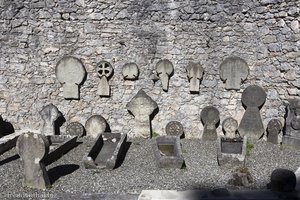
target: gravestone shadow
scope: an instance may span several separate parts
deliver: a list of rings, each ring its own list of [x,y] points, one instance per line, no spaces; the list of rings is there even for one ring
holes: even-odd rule
[[[15,132],[14,128],[12,124],[6,121],[5,122],[1,116],[0,117],[0,137],[3,136],[8,135]]]
[[[150,119],[150,129],[151,139],[152,137],[153,132],[152,125],[152,121],[157,114],[158,114],[159,110],[158,106],[155,110],[154,108],[154,112],[153,110],[152,115],[151,113],[149,117]]]
[[[65,165],[60,165],[55,167],[48,170],[48,173],[47,171],[50,181],[51,185],[60,178],[67,175],[72,173],[78,169],[80,168],[80,166],[75,164],[67,164]]]
[[[120,153],[120,157],[116,160],[116,164],[114,168],[115,169],[121,166],[124,161],[128,151],[132,143],[132,142],[127,141],[122,145],[124,145],[122,151],[118,153]]]
[[[65,117],[63,116],[61,112],[60,111],[60,115],[55,122],[55,135],[60,135],[60,128],[66,121]]]
[[[1,166],[12,161],[16,160],[20,158],[18,154],[16,154],[7,158],[5,158],[5,159],[0,161],[0,166]]]

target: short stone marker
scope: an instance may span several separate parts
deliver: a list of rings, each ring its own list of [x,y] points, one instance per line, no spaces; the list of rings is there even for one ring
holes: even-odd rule
[[[128,63],[124,65],[122,71],[123,76],[125,80],[137,80],[139,75],[139,71],[138,67],[136,63]]]
[[[292,192],[295,190],[296,184],[296,176],[294,172],[292,171],[291,170],[278,168],[273,171],[271,175],[271,182],[266,186],[273,191],[278,192]]]
[[[24,169],[25,175],[25,179],[24,184],[28,187],[40,189],[45,189],[50,186],[50,182],[43,160],[49,151],[49,143],[45,135],[32,133],[28,132],[20,135],[17,141],[17,150],[23,162]]]
[[[201,116],[201,121],[203,122],[204,126],[203,134],[202,139],[205,141],[212,141],[216,140],[218,135],[217,136],[216,126],[218,123],[220,119],[219,117],[219,113],[218,109],[212,106],[208,106],[202,109],[200,116]]]
[[[256,85],[251,85],[246,88],[242,94],[242,103],[247,107],[239,126],[238,130],[241,136],[247,136],[248,140],[252,142],[258,140],[263,134],[265,130],[262,121],[259,109],[264,103],[266,99],[266,94],[264,90],[260,87]]]
[[[254,180],[248,168],[246,167],[240,167],[238,168],[232,172],[233,178],[228,181],[229,184],[236,186],[245,186],[247,187],[251,185],[254,181]]]
[[[131,112],[135,117],[135,136],[140,137],[147,138],[151,137],[151,129],[150,116],[158,106],[156,102],[141,89],[131,100],[126,106],[127,110]]]
[[[166,133],[167,135],[171,135],[181,137],[181,136],[184,132],[183,127],[181,123],[177,121],[170,121],[166,126]]]
[[[270,120],[267,126],[267,142],[273,143],[274,144],[278,144],[278,136],[282,129],[282,125],[280,121],[277,119],[274,119]]]
[[[241,81],[244,81],[247,77],[249,73],[249,69],[248,65],[245,60],[242,59],[238,57],[229,57],[225,59],[220,66],[220,76],[223,81],[226,81],[226,85],[225,88],[228,89],[232,89],[239,90],[240,88]]]
[[[156,71],[158,75],[161,80],[163,88],[164,91],[168,91],[169,83],[170,76],[173,74],[174,70],[173,64],[168,60],[166,59],[159,61],[156,66]]]
[[[81,84],[83,80],[86,75],[86,71],[82,63],[79,59],[70,56],[66,56],[61,59],[58,63],[55,70],[56,76],[59,81],[59,82],[63,84],[63,90],[64,98],[67,99],[79,99],[79,84]]]
[[[66,128],[66,134],[69,135],[73,135],[78,137],[82,137],[84,134],[84,127],[81,123],[77,122],[72,122],[68,124]]]
[[[190,82],[190,92],[193,93],[199,93],[200,82],[203,76],[204,70],[202,66],[198,63],[196,63],[190,62],[187,67],[186,69],[189,82]]]
[[[44,107],[43,108],[39,113],[40,114],[43,121],[43,123],[41,133],[47,136],[50,135],[55,135],[55,123],[57,119],[61,116],[61,114],[56,106],[55,107],[52,103]]]
[[[233,119],[235,118],[229,117],[224,120],[222,125],[223,129],[224,130],[226,134],[224,135],[228,138],[234,138],[236,137],[236,133],[238,128],[238,124],[237,120]]]
[[[99,82],[97,94],[104,97],[109,97],[110,95],[110,87],[108,83],[108,79],[112,76],[113,72],[113,68],[111,64],[109,62],[105,61],[101,61],[97,66],[96,70],[98,75],[100,78],[100,82]]]
[[[105,119],[100,115],[93,115],[86,121],[85,126],[86,131],[86,135],[89,136],[93,138],[97,138],[97,137],[105,132],[107,125],[107,123]]]

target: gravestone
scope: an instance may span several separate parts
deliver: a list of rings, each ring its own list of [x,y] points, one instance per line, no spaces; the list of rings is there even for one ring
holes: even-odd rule
[[[45,189],[50,186],[50,182],[43,160],[49,152],[49,144],[48,140],[45,135],[33,133],[28,132],[20,135],[17,141],[17,151],[23,162],[24,169],[25,175],[25,179],[24,184],[28,187],[40,189]]]
[[[84,134],[84,127],[81,123],[77,122],[71,122],[71,123],[67,125],[66,129],[66,133],[69,135],[73,135],[78,137],[82,137]]]
[[[271,175],[271,182],[266,186],[273,191],[278,192],[292,192],[295,190],[296,184],[296,176],[294,172],[292,171],[291,170],[278,168],[273,171]]]
[[[267,126],[267,142],[273,143],[274,144],[278,144],[278,136],[282,129],[282,125],[280,121],[277,119],[274,119],[270,120]]]
[[[50,135],[55,135],[55,123],[57,119],[61,116],[61,113],[59,112],[57,107],[52,104],[50,104],[46,106],[38,113],[40,114],[43,121],[43,123],[41,133],[47,136]]]
[[[169,83],[170,76],[173,74],[174,70],[173,64],[168,60],[166,59],[159,61],[156,66],[156,70],[157,74],[161,80],[163,88],[164,91],[168,91]]]
[[[212,106],[208,106],[204,108],[203,109],[201,112],[201,120],[204,125],[204,127],[202,139],[205,141],[212,141],[217,139],[217,135],[216,126],[218,123],[220,119],[219,117],[219,113],[218,109]]]
[[[124,65],[122,71],[123,76],[125,80],[137,80],[139,75],[139,70],[137,64],[133,63],[128,63]]]
[[[226,85],[225,88],[228,89],[232,89],[239,90],[240,88],[241,81],[244,81],[247,77],[249,73],[249,69],[248,65],[245,60],[242,59],[238,57],[229,57],[225,59],[220,66],[220,76],[223,81],[226,81]]]
[[[204,70],[200,64],[198,63],[196,63],[190,62],[188,65],[186,70],[187,72],[188,79],[190,83],[190,92],[195,93],[193,92],[199,93],[200,82],[203,76]]]
[[[131,112],[135,117],[135,135],[138,137],[148,138],[151,137],[151,127],[150,116],[158,107],[157,103],[141,89],[131,100],[126,106],[127,110]]]
[[[263,134],[265,130],[262,121],[259,109],[264,103],[266,99],[266,94],[264,90],[260,87],[256,85],[251,85],[246,88],[242,94],[242,103],[247,107],[239,126],[238,130],[241,136],[247,136],[248,140],[252,142],[258,140]]]
[[[181,137],[181,136],[184,132],[183,127],[181,123],[177,121],[173,121],[169,122],[166,126],[166,133],[167,135],[171,135]]]
[[[223,129],[224,130],[226,134],[224,135],[228,138],[234,138],[236,137],[236,133],[238,128],[238,124],[237,120],[233,119],[235,118],[229,117],[224,120],[222,125]]]
[[[83,80],[86,75],[86,71],[81,61],[74,57],[68,56],[63,58],[58,62],[58,63],[55,70],[56,76],[59,81],[59,82],[63,84],[63,90],[64,98],[67,99],[79,99],[79,84],[81,84]]]
[[[86,131],[86,135],[89,136],[93,138],[97,138],[97,137],[105,132],[107,125],[107,123],[105,119],[100,115],[93,115],[86,121],[85,126]]]
[[[112,76],[113,72],[113,70],[112,66],[109,62],[105,61],[101,61],[97,66],[96,70],[98,75],[100,78],[100,82],[99,82],[97,94],[104,97],[109,97],[110,95],[110,87],[108,83],[108,79]]]

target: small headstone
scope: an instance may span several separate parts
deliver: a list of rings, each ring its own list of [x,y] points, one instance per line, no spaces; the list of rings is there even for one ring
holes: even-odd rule
[[[52,104],[50,104],[46,106],[38,113],[40,114],[43,121],[43,123],[41,133],[47,136],[50,135],[55,135],[55,123],[57,119],[61,116],[61,114],[58,109],[57,107]]]
[[[156,71],[158,75],[161,80],[163,88],[164,91],[168,91],[169,83],[169,79],[170,77],[173,73],[174,69],[173,65],[169,60],[165,59],[159,61],[156,66]]]
[[[124,65],[122,71],[123,76],[125,80],[137,80],[139,75],[139,70],[137,64],[133,63],[128,63]]]
[[[203,109],[201,112],[201,121],[203,122],[204,126],[203,134],[202,139],[205,141],[212,141],[217,139],[217,135],[216,126],[218,123],[220,119],[219,117],[219,113],[218,109],[212,106],[208,106],[204,108]]]
[[[110,87],[108,83],[108,78],[110,78],[112,76],[113,72],[113,68],[111,64],[109,62],[105,61],[101,61],[97,66],[96,70],[98,75],[100,78],[100,82],[99,82],[97,94],[101,96],[108,97],[110,96]]]
[[[277,119],[274,119],[270,120],[267,126],[267,142],[273,143],[274,144],[278,144],[278,136],[282,129],[282,125],[280,121]]]
[[[84,127],[81,123],[77,122],[71,122],[71,123],[67,125],[66,129],[66,133],[69,135],[73,135],[78,137],[82,137],[84,133]]]
[[[23,162],[24,169],[25,175],[25,183],[24,181],[25,186],[33,188],[44,189],[48,188],[50,186],[50,182],[43,160],[49,152],[49,143],[45,135],[33,133],[29,133],[25,133],[18,138],[17,143],[17,151]]]
[[[236,137],[236,133],[238,128],[238,124],[237,120],[233,119],[235,118],[229,117],[224,120],[222,125],[223,129],[224,130],[226,134],[224,135],[228,138],[234,138]]]
[[[158,106],[156,102],[141,89],[131,100],[126,106],[127,110],[129,110],[135,117],[135,123],[136,121],[135,130],[135,135],[138,137],[149,138],[151,135],[150,119],[150,115],[154,112],[154,110],[158,108]]]
[[[190,62],[188,65],[186,70],[187,72],[188,79],[190,83],[190,92],[194,92],[199,93],[200,82],[203,76],[204,70],[200,64],[198,63],[196,63]]]
[[[79,99],[79,84],[81,84],[86,74],[86,71],[81,61],[74,57],[69,56],[62,58],[58,63],[55,70],[56,76],[59,81],[59,82],[63,84],[63,90],[64,98],[67,99]]]
[[[263,134],[265,130],[262,121],[259,109],[264,103],[266,99],[266,94],[264,90],[260,87],[256,85],[251,85],[246,88],[242,94],[242,103],[247,107],[239,126],[238,130],[241,136],[247,136],[247,138],[251,141],[255,141],[259,139]]]
[[[226,85],[225,88],[228,89],[234,89],[239,90],[240,88],[241,81],[244,81],[247,77],[249,73],[249,69],[248,65],[245,60],[242,59],[238,57],[229,57],[225,59],[220,66],[220,76],[223,81],[226,81]]]
[[[166,126],[166,133],[167,135],[171,135],[180,137],[184,132],[183,127],[181,123],[177,121],[173,121],[169,122]]]
[[[292,192],[295,190],[296,184],[296,176],[294,172],[290,170],[286,169],[280,169],[280,168],[274,170],[271,175],[271,182],[266,186],[273,191],[280,192]]]
[[[239,168],[232,172],[233,178],[228,181],[229,184],[236,186],[246,186],[246,187],[250,185],[254,182],[253,178],[248,168],[244,167],[239,167]]]
[[[86,131],[86,135],[89,136],[93,138],[97,138],[97,137],[105,132],[107,125],[107,123],[105,119],[100,115],[93,115],[86,121],[85,126]]]

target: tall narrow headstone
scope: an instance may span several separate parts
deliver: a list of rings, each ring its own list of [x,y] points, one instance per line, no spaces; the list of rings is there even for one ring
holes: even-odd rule
[[[236,137],[236,133],[238,128],[238,124],[237,120],[233,119],[235,118],[229,117],[224,120],[222,125],[223,129],[224,130],[226,134],[224,135],[228,138],[231,138],[232,139]]]
[[[220,119],[219,117],[219,113],[218,109],[212,106],[208,106],[204,108],[203,109],[201,112],[201,121],[203,122],[204,126],[203,134],[202,139],[205,141],[212,141],[217,139],[217,135],[216,126],[218,123]]]
[[[97,138],[97,137],[105,132],[107,125],[106,120],[100,115],[93,115],[86,121],[85,126],[86,131],[86,135],[91,137],[93,138]]]
[[[199,93],[200,82],[203,76],[204,70],[200,64],[198,63],[196,63],[190,62],[188,65],[186,70],[187,72],[188,79],[190,83],[190,92],[195,93],[193,92]]]
[[[161,80],[163,88],[164,91],[168,91],[169,83],[170,76],[173,74],[174,69],[173,65],[169,60],[165,59],[159,61],[156,66],[156,71],[158,75]]]
[[[111,64],[109,62],[105,61],[101,61],[97,66],[96,71],[97,69],[97,73],[100,79],[100,82],[99,82],[97,94],[101,96],[108,97],[110,96],[110,87],[108,83],[108,78],[110,78],[111,77],[113,73],[113,69]]]
[[[280,121],[277,119],[274,119],[270,120],[267,126],[267,142],[273,143],[274,144],[278,144],[278,136],[282,129],[282,125]]]
[[[52,104],[50,104],[46,106],[38,113],[40,114],[43,121],[43,123],[41,133],[48,136],[49,135],[55,135],[55,123],[57,119],[61,116],[61,114],[58,110],[57,107]]]

